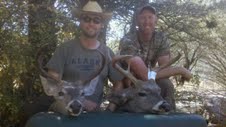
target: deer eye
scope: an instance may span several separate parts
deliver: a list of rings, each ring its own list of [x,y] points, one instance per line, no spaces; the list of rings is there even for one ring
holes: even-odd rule
[[[64,94],[61,90],[60,92],[58,92],[59,97],[60,96],[64,96]]]
[[[142,97],[147,96],[147,94],[143,92],[139,92],[138,95]]]

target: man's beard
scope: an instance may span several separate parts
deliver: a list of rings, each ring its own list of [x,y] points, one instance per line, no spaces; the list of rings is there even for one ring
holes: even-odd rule
[[[82,32],[85,37],[90,38],[96,38],[98,35],[98,33],[96,32],[92,34],[90,34],[87,32],[83,30]]]
[[[153,28],[155,27],[151,27],[148,29],[144,29],[146,28],[140,29],[141,32],[145,34],[149,34],[153,33],[155,29]]]

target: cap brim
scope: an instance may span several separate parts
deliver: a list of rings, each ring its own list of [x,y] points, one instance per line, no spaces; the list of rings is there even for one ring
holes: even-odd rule
[[[73,8],[72,11],[72,16],[78,18],[82,17],[81,16],[81,15],[86,14],[92,14],[97,15],[103,18],[104,22],[109,21],[112,17],[112,13],[106,13],[108,12],[102,13],[92,12],[79,10],[78,8]]]
[[[143,10],[148,10],[152,12],[154,14],[156,14],[156,9],[153,7],[149,5],[146,5],[141,7],[137,10],[137,14],[141,13]]]

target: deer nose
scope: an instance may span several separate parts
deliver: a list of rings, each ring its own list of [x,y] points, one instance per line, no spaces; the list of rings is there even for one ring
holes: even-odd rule
[[[68,108],[67,108],[69,112],[69,114],[73,116],[77,116],[81,114],[83,110],[83,108],[82,103],[78,100],[73,100],[68,104]]]
[[[83,106],[79,104],[77,105],[72,105],[74,104],[70,105],[70,107],[72,111],[73,114],[78,114],[80,111],[82,107]]]
[[[171,106],[166,102],[164,102],[160,105],[159,109],[161,110],[161,109],[165,111],[165,112],[169,112],[171,110]]]
[[[167,112],[171,110],[171,107],[166,101],[162,100],[164,101],[160,101],[156,104],[154,106],[152,109],[154,111],[159,112],[163,112],[161,111],[166,112]]]

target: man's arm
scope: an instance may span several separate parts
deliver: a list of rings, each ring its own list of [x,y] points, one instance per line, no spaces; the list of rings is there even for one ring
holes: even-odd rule
[[[190,71],[183,67],[174,67],[170,66],[170,67],[165,68],[159,71],[156,76],[156,79],[165,78],[169,78],[170,76],[181,75],[183,78],[184,76],[184,79],[188,81],[189,80],[192,78],[192,75]]]
[[[141,58],[137,56],[138,57],[134,57],[126,61],[126,62],[131,64],[131,71],[135,74],[137,78],[143,80],[143,81],[147,81],[148,79],[148,69]],[[157,73],[156,79],[165,78],[167,78],[174,75],[181,75],[187,80],[189,80],[192,76],[192,74],[186,69],[182,67],[168,67],[161,70]],[[170,60],[170,56],[168,53],[167,55],[161,56],[157,59],[159,66],[163,65],[169,62]]]
[[[168,78],[168,77],[176,75],[180,75],[186,79],[184,80],[189,80],[192,76],[191,72],[183,67],[170,67],[172,66],[165,68],[159,71],[156,76],[156,79],[164,78]],[[170,61],[170,56],[169,54],[167,55],[161,56],[157,59],[159,67],[160,66],[166,64]]]

